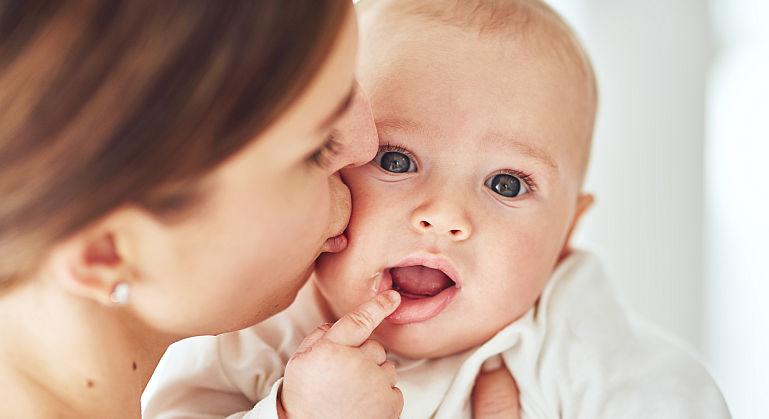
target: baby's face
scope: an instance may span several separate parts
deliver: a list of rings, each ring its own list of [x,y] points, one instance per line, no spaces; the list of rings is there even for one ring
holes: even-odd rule
[[[529,45],[486,39],[460,29],[420,23],[398,25],[398,30],[389,30],[386,23],[370,23],[362,38],[361,83],[369,94],[380,137],[380,152],[371,164],[342,171],[352,193],[353,211],[348,229],[349,247],[344,253],[323,255],[318,264],[316,283],[334,315],[342,315],[373,296],[371,276],[380,274],[379,289],[394,288],[404,297],[400,309],[377,329],[374,337],[392,351],[407,357],[436,357],[458,352],[482,343],[533,306],[558,260],[575,220],[583,161],[584,111],[574,85],[578,79],[565,70],[561,62]]]

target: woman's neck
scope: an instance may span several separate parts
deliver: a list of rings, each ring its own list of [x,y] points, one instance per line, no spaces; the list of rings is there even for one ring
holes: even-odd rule
[[[55,284],[41,280],[23,284],[0,297],[0,379],[1,387],[13,405],[0,407],[0,413],[7,409],[25,417],[47,415],[82,417],[140,417],[140,396],[165,349],[174,339],[154,332],[139,321],[126,309],[110,308],[71,294]]]

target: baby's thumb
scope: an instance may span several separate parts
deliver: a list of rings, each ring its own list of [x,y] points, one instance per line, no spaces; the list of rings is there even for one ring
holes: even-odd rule
[[[498,419],[520,419],[519,392],[515,381],[509,370],[505,367],[501,355],[497,355],[485,361],[477,378],[471,396],[473,419]]]
[[[389,290],[378,294],[372,299],[362,304],[352,311],[341,317],[323,337],[329,341],[346,346],[357,347],[363,344],[384,319],[395,311],[401,302],[399,293],[393,290]]]

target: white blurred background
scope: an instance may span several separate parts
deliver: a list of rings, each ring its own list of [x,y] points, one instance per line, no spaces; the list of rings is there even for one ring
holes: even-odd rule
[[[597,195],[597,204],[578,233],[578,244],[598,251],[627,303],[646,317],[683,338],[697,350],[722,389],[735,419],[769,418],[769,260],[764,261],[769,235],[769,20],[769,0],[552,0],[548,1],[573,25],[591,55],[598,76],[601,100],[591,169],[586,188]]]

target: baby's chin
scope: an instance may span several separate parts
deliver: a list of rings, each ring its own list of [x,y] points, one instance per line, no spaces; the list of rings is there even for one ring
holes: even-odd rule
[[[384,323],[377,329],[372,337],[383,345],[388,352],[407,359],[428,359],[445,357],[457,354],[476,347],[491,338],[495,334],[491,333],[487,336],[461,336],[454,331],[439,330],[438,328],[422,327],[414,325],[396,325]]]

